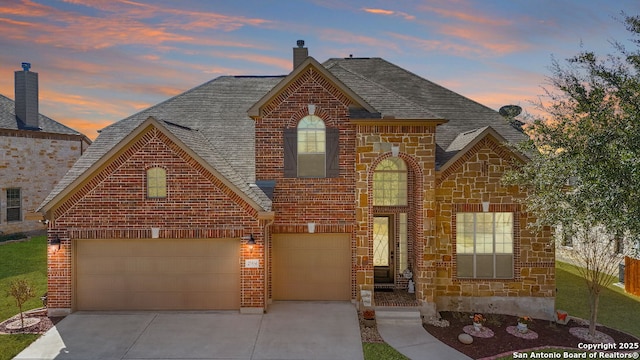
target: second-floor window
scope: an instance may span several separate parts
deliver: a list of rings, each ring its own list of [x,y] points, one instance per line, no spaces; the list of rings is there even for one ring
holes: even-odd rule
[[[166,170],[164,168],[158,167],[154,167],[147,169],[147,198],[167,198]]]
[[[297,127],[284,129],[283,140],[284,160],[284,177],[291,178],[330,178],[339,176],[339,129],[326,126],[322,118],[315,115],[307,115],[299,121]]]
[[[299,122],[297,129],[297,173],[298,177],[325,177],[326,157],[326,136],[325,125],[320,117],[313,115],[308,115]]]

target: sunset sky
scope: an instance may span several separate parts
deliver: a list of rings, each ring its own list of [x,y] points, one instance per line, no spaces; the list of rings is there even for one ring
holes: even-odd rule
[[[564,59],[578,53],[582,47],[603,54],[612,52],[611,40],[626,41],[630,36],[621,22],[621,10],[630,15],[640,14],[640,0],[425,0],[421,1],[307,0],[238,0],[232,1],[178,0],[0,0],[0,94],[14,98],[13,72],[20,69],[21,62],[32,62],[32,71],[39,72],[40,94],[40,112],[93,138],[97,136],[97,130],[143,109],[221,75],[284,75],[292,70],[292,50],[298,39],[304,39],[310,55],[322,62],[331,57],[381,57],[428,79],[497,110],[503,105],[516,103],[532,113],[530,102],[541,95],[552,57]]]

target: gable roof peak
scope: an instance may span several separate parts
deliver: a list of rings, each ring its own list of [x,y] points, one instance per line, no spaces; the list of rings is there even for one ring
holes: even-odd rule
[[[257,102],[247,110],[248,115],[255,120],[258,117],[263,116],[262,112],[262,108],[270,102],[291,83],[311,68],[319,73],[333,84],[356,104],[368,111],[372,113],[376,112],[374,108],[370,105],[359,95],[347,86],[324,66],[311,56],[309,56],[301,63],[288,75],[283,79]]]

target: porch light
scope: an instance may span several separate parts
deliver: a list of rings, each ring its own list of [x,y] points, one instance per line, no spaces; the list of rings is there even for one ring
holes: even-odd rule
[[[393,157],[398,157],[399,153],[400,147],[399,145],[393,144],[391,147],[391,152]]]
[[[312,222],[309,222],[307,225],[309,234],[310,233],[314,233],[315,231],[315,226],[316,224]]]
[[[252,251],[254,246],[256,243],[255,239],[253,236],[253,234],[249,234],[251,235],[241,237],[241,240],[246,240],[246,243],[250,251]]]
[[[54,237],[49,241],[48,246],[48,251],[50,254],[54,254],[60,249],[61,245],[61,241],[58,235],[54,235]]]

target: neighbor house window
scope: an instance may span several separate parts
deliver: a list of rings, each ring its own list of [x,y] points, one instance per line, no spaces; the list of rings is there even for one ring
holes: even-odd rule
[[[147,170],[147,198],[167,198],[166,170],[165,169],[158,167],[154,167]]]
[[[8,188],[6,192],[7,201],[6,214],[7,221],[21,221],[21,190],[18,188]]]
[[[290,128],[284,129],[283,137],[284,163],[284,176],[290,178],[314,178],[335,177],[339,177],[339,129],[335,128],[326,127],[324,121],[319,117],[315,115],[308,115],[301,119],[296,128]]]
[[[407,168],[405,162],[399,158],[395,157],[382,160],[375,168],[373,183],[373,205],[378,206],[402,206],[407,205]]]
[[[456,236],[457,278],[476,278],[481,279],[504,278],[513,278],[513,256],[514,222],[513,213],[505,212],[497,212],[493,213],[456,213]]]

